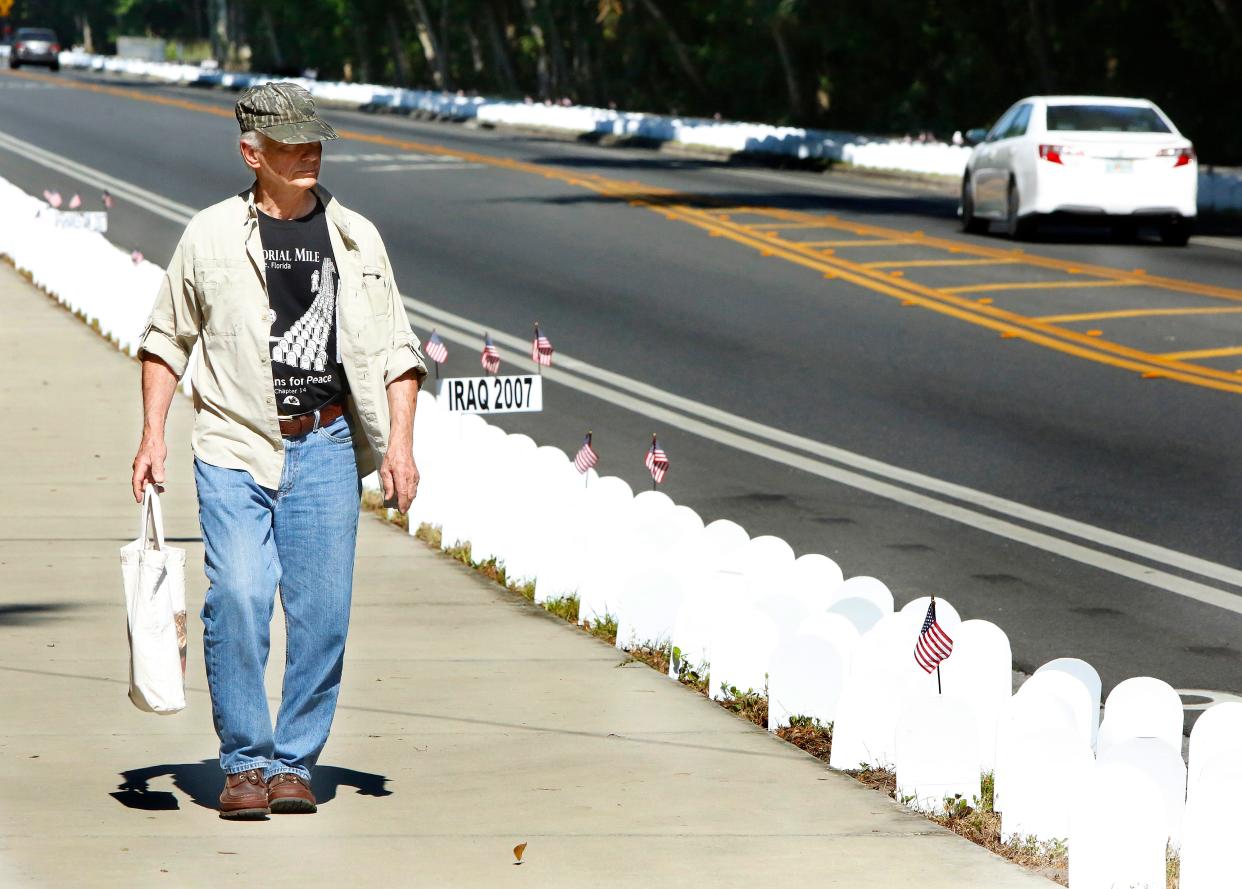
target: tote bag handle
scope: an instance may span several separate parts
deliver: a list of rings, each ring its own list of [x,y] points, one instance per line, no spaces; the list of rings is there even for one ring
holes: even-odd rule
[[[138,539],[144,540],[144,548],[153,549],[162,551],[165,547],[165,539],[160,501],[155,486],[148,483],[144,488],[143,502],[140,513],[140,524]],[[152,529],[154,533],[154,546],[147,546],[152,540],[151,533]]]

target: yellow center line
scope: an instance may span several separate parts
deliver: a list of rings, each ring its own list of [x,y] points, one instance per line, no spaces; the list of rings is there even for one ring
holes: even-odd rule
[[[1141,281],[1109,280],[1105,281],[1085,280],[1069,280],[1063,281],[988,283],[943,288],[939,288],[942,292],[954,294],[1014,290],[1054,289],[1131,286],[1142,286],[1147,282]]]
[[[825,219],[821,220],[792,223],[787,222],[757,223],[747,224],[747,227],[758,230],[779,229],[802,229],[825,228],[835,228],[839,226],[838,222],[834,220]]]
[[[1171,308],[1133,309],[1056,315],[1038,316],[1037,320],[1050,323],[1102,320],[1160,316],[1207,315],[1242,313],[1242,307],[1189,307],[1181,308],[1173,307]]]
[[[717,213],[723,205],[706,196],[689,196],[667,189],[609,179],[595,174],[572,173],[541,165],[414,141],[347,130],[337,130],[342,138],[436,155],[447,155],[493,167],[542,176],[636,205],[762,252],[900,300],[903,305],[916,305],[1052,349],[1099,363],[1218,390],[1242,394],[1242,384],[1236,375],[1205,366],[1182,363],[1054,325],[899,278],[811,249],[817,244],[785,241],[715,216],[701,205],[710,204]],[[1080,265],[1011,249],[1003,250],[872,225],[846,222],[830,217],[764,207],[764,216],[839,230],[864,238],[875,238],[874,246],[910,243],[983,258],[1012,259],[1018,263],[1110,279],[1116,282],[1242,301],[1242,291],[1155,276],[1145,276],[1101,266]],[[60,87],[86,90],[223,117],[234,117],[230,109],[133,90],[22,72],[0,74],[50,82]],[[860,246],[865,242],[854,240],[840,246]]]
[[[913,244],[918,242],[907,237],[906,239],[862,239],[840,240],[802,241],[791,242],[803,247],[821,248],[852,247],[866,247],[897,246]]]
[[[932,260],[883,261],[864,263],[865,267],[874,269],[889,268],[926,267],[963,267],[1011,264],[1019,261],[1015,259],[988,258],[986,259],[954,259]]]
[[[1176,360],[1181,359],[1189,359],[1223,357],[1242,354],[1242,346],[1187,351],[1161,354],[1159,358]]]

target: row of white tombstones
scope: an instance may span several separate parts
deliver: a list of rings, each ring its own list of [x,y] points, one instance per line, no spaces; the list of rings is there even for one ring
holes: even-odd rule
[[[972,804],[981,794],[981,774],[992,772],[1003,834],[1068,843],[1071,887],[1165,886],[1165,845],[1181,851],[1181,889],[1242,885],[1232,844],[1242,822],[1242,703],[1217,704],[1200,717],[1190,738],[1189,771],[1182,757],[1183,705],[1175,689],[1152,677],[1129,678],[1111,690],[1101,714],[1101,679],[1085,661],[1064,657],[1044,665],[1014,693],[1011,651],[1005,632],[986,620],[962,620],[949,601],[937,597],[937,619],[956,644],[938,678],[917,667],[912,651],[930,599],[918,598],[897,611],[886,585],[872,577],[844,578],[836,563],[821,554],[796,557],[787,543],[769,535],[753,538],[728,519],[707,523],[660,492],[633,493],[619,478],[579,474],[564,451],[506,432],[476,416],[446,413],[429,391],[421,393],[414,448],[423,481],[410,515],[411,530],[423,523],[440,526],[444,547],[469,541],[475,561],[498,560],[512,581],[534,581],[536,601],[578,595],[581,621],[616,618],[619,648],[663,643],[672,647],[671,677],[687,669],[707,675],[713,698],[738,690],[767,691],[771,731],[798,715],[833,724],[832,767],[894,767],[899,798],[912,808],[935,812],[956,796]]]

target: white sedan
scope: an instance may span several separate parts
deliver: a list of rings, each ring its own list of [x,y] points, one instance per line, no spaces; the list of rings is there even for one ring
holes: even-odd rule
[[[974,145],[963,179],[960,214],[966,232],[985,233],[991,220],[1003,221],[1010,236],[1020,239],[1032,235],[1041,217],[1055,214],[1094,218],[1129,226],[1156,225],[1165,244],[1186,245],[1196,216],[1198,167],[1193,145],[1158,107],[1147,100],[1084,96],[1027,97],[1011,107],[988,132],[972,131],[966,136]]]

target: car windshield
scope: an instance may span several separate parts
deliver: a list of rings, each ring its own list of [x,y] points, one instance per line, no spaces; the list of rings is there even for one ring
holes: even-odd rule
[[[1170,129],[1153,108],[1140,106],[1098,105],[1050,105],[1047,109],[1047,130],[1052,131],[1075,131],[1141,133],[1169,133]]]
[[[16,35],[16,40],[22,40],[39,41],[56,42],[56,37],[53,31],[44,29],[20,29]]]

